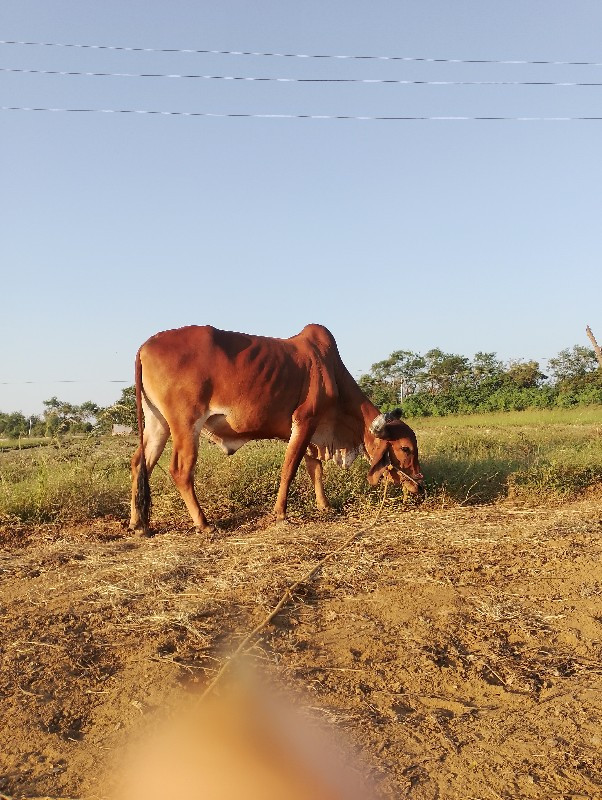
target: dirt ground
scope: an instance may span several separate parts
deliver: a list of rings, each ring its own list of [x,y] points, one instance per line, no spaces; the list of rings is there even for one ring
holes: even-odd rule
[[[361,749],[383,798],[602,798],[602,502],[597,498],[556,507],[529,508],[501,505],[435,511],[386,509],[379,522],[327,565],[262,634],[253,652],[287,686],[305,691],[315,715],[344,733]],[[110,794],[106,777],[114,754],[127,736],[167,702],[208,682],[226,652],[275,605],[284,589],[367,520],[335,517],[327,521],[267,526],[252,521],[218,532],[212,540],[163,526],[151,540],[132,536],[114,519],[71,528],[4,526],[0,564],[1,667],[0,672],[0,793],[13,798],[36,797],[104,798]]]

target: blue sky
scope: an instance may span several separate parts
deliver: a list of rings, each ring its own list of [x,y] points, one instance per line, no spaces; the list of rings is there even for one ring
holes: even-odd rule
[[[121,392],[116,380],[133,381],[133,359],[138,346],[157,330],[194,323],[283,337],[295,334],[308,322],[324,323],[333,331],[345,362],[356,376],[397,348],[424,352],[433,347],[470,356],[477,350],[496,351],[501,358],[547,358],[576,343],[586,344],[585,324],[602,334],[601,301],[602,122],[384,121],[202,118],[0,111],[2,172],[0,259],[2,279],[0,411],[39,412],[46,397],[110,404]],[[143,47],[412,56],[436,58],[583,61],[602,62],[602,5],[598,2],[545,0],[380,2],[153,2],[4,0],[1,13],[1,39]],[[1,106],[120,108],[238,113],[463,116],[602,116],[602,86],[407,86],[391,84],[258,83],[167,79],[0,74]],[[404,80],[602,81],[602,66],[465,64],[150,53],[8,45],[0,45],[0,66],[9,68],[313,78],[388,78]]]

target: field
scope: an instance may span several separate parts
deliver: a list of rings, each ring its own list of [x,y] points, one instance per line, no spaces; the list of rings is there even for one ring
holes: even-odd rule
[[[359,536],[302,588],[260,635],[250,651],[264,670],[294,692],[301,692],[312,714],[356,744],[383,798],[602,798],[602,408],[414,421],[429,493],[422,507],[404,503],[401,495],[391,490],[373,527],[383,488],[367,489],[361,463],[347,473],[335,468],[327,470],[327,490],[337,510],[325,519],[313,511],[308,478],[300,473],[293,492],[290,524],[273,524],[266,515],[275,493],[282,448],[270,443],[245,448],[229,460],[204,447],[197,475],[198,490],[219,530],[211,540],[192,533],[163,462],[152,478],[156,537],[147,539],[130,535],[123,526],[128,504],[128,459],[133,441],[93,438],[0,453],[0,496],[2,657],[0,675],[0,797],[109,798],[116,753],[162,709],[206,685],[227,653],[275,605],[285,589],[355,531]]]
[[[21,437],[17,439],[0,439],[0,451],[20,450],[38,447],[44,445],[52,444],[52,438],[27,438]]]

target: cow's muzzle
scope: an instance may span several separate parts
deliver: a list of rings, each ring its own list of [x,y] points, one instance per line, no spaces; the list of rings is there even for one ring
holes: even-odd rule
[[[426,495],[426,490],[423,473],[418,473],[411,475],[402,469],[391,464],[387,468],[386,477],[394,483],[398,485],[402,485],[405,491],[414,496],[417,500],[421,501],[425,499]]]

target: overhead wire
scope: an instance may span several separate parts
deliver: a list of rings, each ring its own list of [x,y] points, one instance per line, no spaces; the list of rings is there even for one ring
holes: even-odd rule
[[[53,112],[119,114],[222,118],[290,119],[333,120],[397,121],[513,121],[536,122],[602,121],[602,116],[497,116],[493,115],[473,116],[443,115],[439,116],[405,115],[359,115],[260,113],[230,113],[191,111],[179,111],[136,109],[67,108],[2,106],[0,111]]]
[[[602,81],[478,80],[429,80],[378,78],[322,78],[263,76],[237,76],[233,75],[190,73],[88,71],[5,67],[0,67],[0,72],[65,76],[182,79],[194,79],[215,81],[320,84],[392,84],[410,86],[524,86],[601,87]],[[406,121],[520,121],[543,122],[574,121],[599,121],[602,117],[594,115],[549,116],[497,115],[399,115],[393,114],[371,115],[340,114],[262,113],[163,110],[124,108],[59,107],[14,105],[0,106],[0,111],[12,111],[62,113],[91,113],[223,118],[343,120]],[[589,66],[602,66],[602,62],[573,61],[488,59],[463,59],[398,56],[312,54],[202,49],[137,47],[114,45],[0,40],[0,44],[47,47],[92,49],[116,51],[268,56],[296,58],[344,59],[465,64],[534,64]]]
[[[46,384],[77,384],[92,383],[96,384],[100,383],[105,384],[121,384],[128,383],[131,381],[121,380],[107,380],[103,379],[99,380],[88,379],[84,380],[80,379],[55,379],[53,380],[39,380],[17,381],[0,381],[0,385],[7,386],[33,385]]]
[[[602,81],[526,81],[488,80],[430,80],[367,78],[314,78],[292,77],[254,76],[237,76],[202,74],[162,73],[145,73],[67,70],[56,70],[24,68],[0,67],[0,72],[9,73],[36,74],[64,76],[145,78],[190,79],[232,81],[302,83],[334,83],[420,85],[439,86],[529,86],[602,87]]]
[[[375,55],[333,54],[306,54],[298,53],[208,49],[141,47],[99,44],[66,43],[12,40],[0,40],[0,44],[11,45],[104,50],[134,52],[200,54],[312,59],[370,60],[436,63],[477,64],[532,65],[585,66],[602,67],[602,62],[588,61],[581,61],[509,59],[471,59],[406,56]]]

